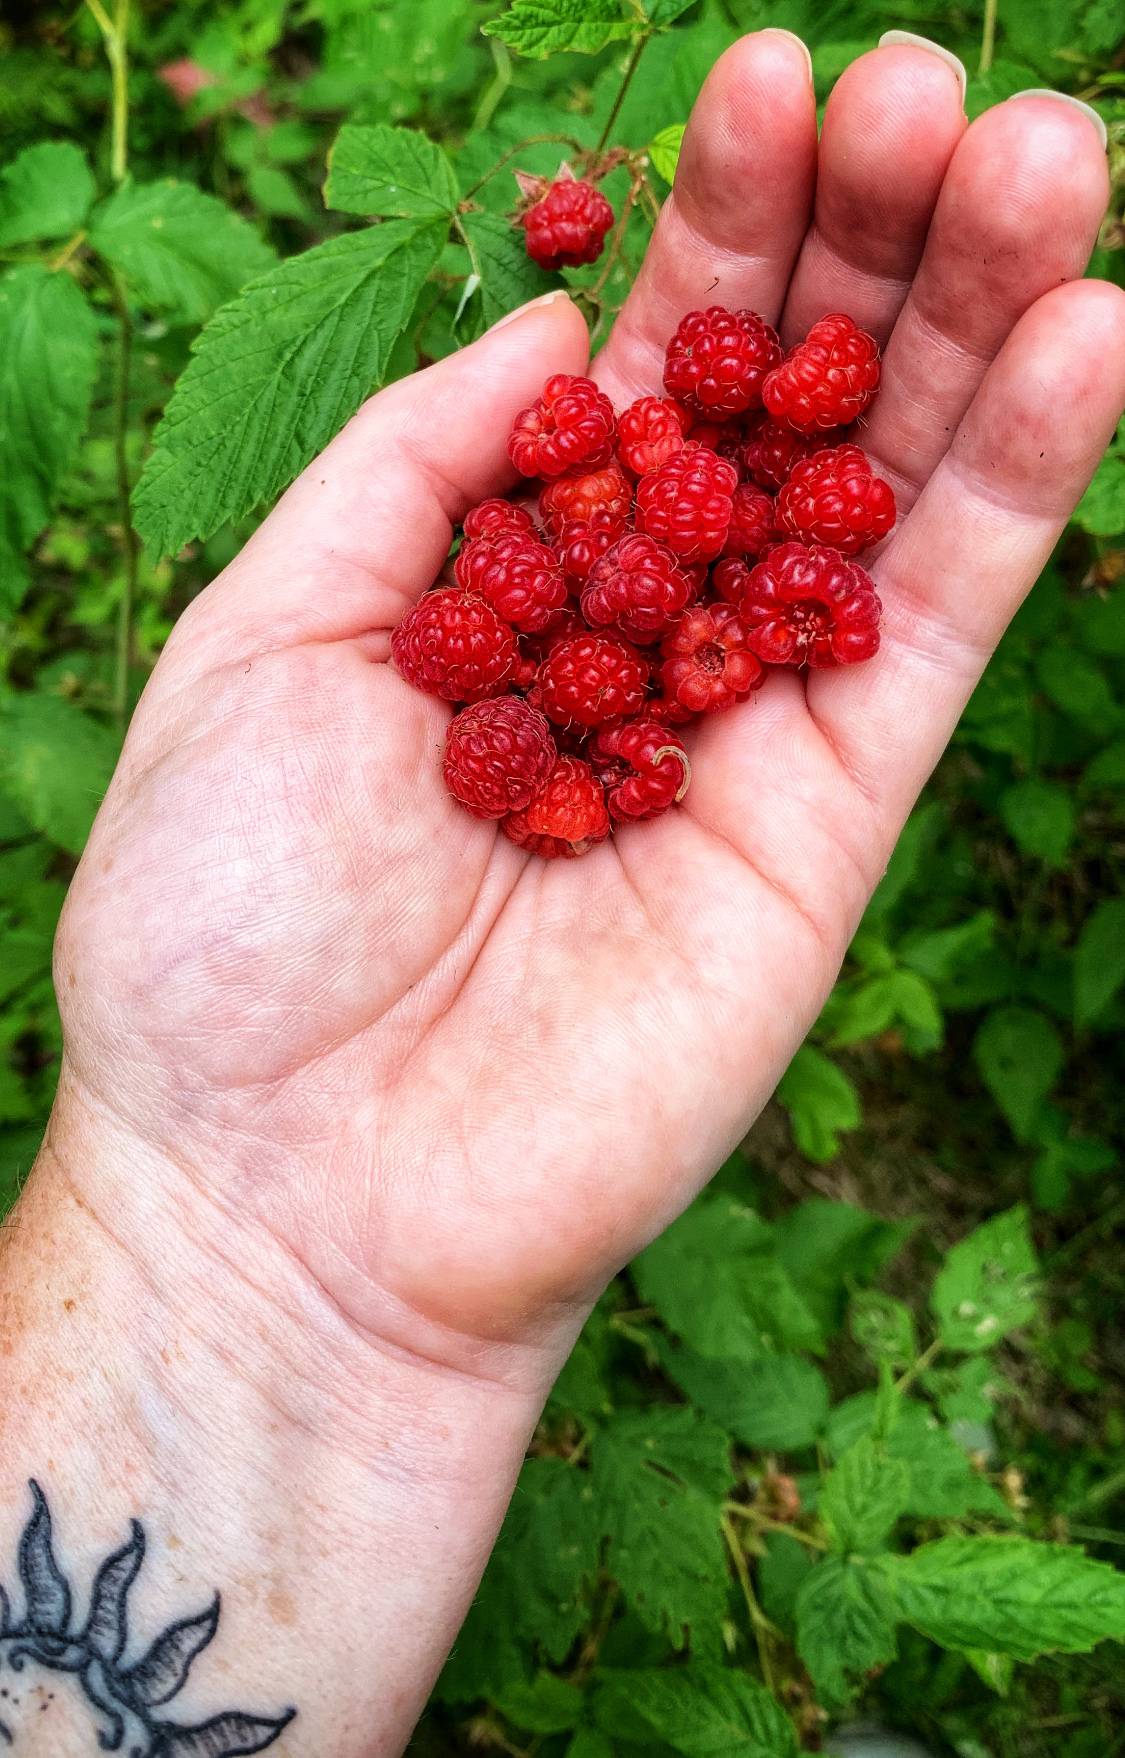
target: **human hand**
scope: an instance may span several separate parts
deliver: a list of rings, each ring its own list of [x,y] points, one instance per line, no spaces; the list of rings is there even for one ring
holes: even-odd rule
[[[826,311],[848,310],[886,346],[882,389],[863,442],[898,495],[901,522],[872,567],[886,608],[881,654],[855,671],[773,676],[761,696],[693,734],[694,781],[682,808],[568,863],[544,866],[459,810],[443,791],[438,755],[449,709],[410,690],[388,663],[390,629],[441,568],[453,524],[470,504],[509,484],[504,437],[549,370],[584,370],[586,330],[565,298],[527,311],[456,356],[379,394],[298,481],[237,560],[183,616],[147,689],[71,893],[56,960],[67,1044],[59,1117],[144,1148],[146,1160],[189,1188],[216,1251],[237,1259],[248,1230],[278,1241],[359,1332],[434,1363],[549,1382],[583,1313],[612,1272],[680,1210],[754,1117],[817,1013],[901,826],[1002,630],[1036,577],[1107,441],[1125,396],[1125,298],[1110,286],[1078,281],[1106,202],[1105,152],[1087,116],[1049,95],[1002,104],[965,131],[957,73],[924,49],[895,45],[862,57],[836,86],[820,140],[804,51],[782,32],[746,37],[714,69],[692,119],[675,184],[638,283],[594,369],[617,405],[659,387],[663,343],[685,310],[714,301],[760,310],[790,342]],[[112,1189],[89,1173],[87,1199],[104,1208]]]

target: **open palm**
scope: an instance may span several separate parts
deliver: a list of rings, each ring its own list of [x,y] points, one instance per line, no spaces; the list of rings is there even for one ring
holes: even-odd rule
[[[790,342],[826,311],[847,310],[885,346],[884,384],[863,443],[899,496],[900,525],[873,565],[886,613],[882,651],[872,664],[808,677],[779,672],[757,698],[691,734],[694,780],[683,807],[568,864],[533,860],[446,797],[438,757],[449,708],[408,688],[388,663],[390,629],[442,566],[453,524],[474,501],[508,486],[505,433],[550,370],[584,370],[586,329],[568,301],[537,306],[449,360],[378,395],[296,483],[244,552],[182,619],[147,690],[68,904],[57,960],[68,1047],[63,1089],[187,1173],[221,1211],[268,1227],[356,1324],[435,1359],[474,1362],[490,1344],[562,1337],[613,1270],[679,1211],[752,1119],[816,1015],[900,827],[1003,628],[1039,571],[1108,438],[1125,395],[1125,299],[1110,286],[1079,281],[1107,198],[1104,152],[1088,117],[1047,95],[1001,105],[966,130],[957,73],[928,51],[898,44],[865,55],[838,83],[818,146],[814,98],[800,45],[769,30],[742,40],[714,68],[688,130],[679,172],[641,275],[594,372],[618,405],[659,386],[664,341],[686,309],[712,302],[760,310]]]

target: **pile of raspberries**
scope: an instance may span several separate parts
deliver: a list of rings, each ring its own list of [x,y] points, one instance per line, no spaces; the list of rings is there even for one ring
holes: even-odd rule
[[[521,477],[541,480],[537,503],[489,498],[468,512],[453,567],[405,616],[392,635],[393,662],[414,687],[462,706],[447,728],[442,772],[451,795],[478,818],[495,819],[512,842],[545,858],[580,856],[617,826],[655,817],[683,798],[691,772],[682,729],[751,696],[775,667],[826,667],[868,660],[879,647],[880,600],[857,555],[886,536],[896,520],[893,493],[844,430],[867,410],[879,382],[878,345],[846,315],[825,316],[788,354],[758,314],[716,306],[686,315],[666,349],[664,397],[642,396],[620,414],[589,378],[557,373],[515,422],[507,449]]]

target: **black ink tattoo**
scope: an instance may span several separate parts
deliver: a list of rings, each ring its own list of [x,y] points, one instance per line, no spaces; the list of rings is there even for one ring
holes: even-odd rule
[[[38,1666],[48,1674],[72,1674],[95,1717],[96,1750],[118,1752],[125,1758],[240,1758],[269,1748],[297,1713],[292,1707],[274,1719],[231,1710],[197,1725],[185,1725],[156,1716],[184,1687],[193,1661],[215,1636],[221,1611],[218,1594],[204,1612],[168,1626],[137,1661],[127,1662],[127,1596],[144,1560],[146,1541],[143,1527],[134,1519],[128,1543],[106,1558],[97,1572],[84,1624],[75,1623],[71,1587],[55,1558],[50,1510],[38,1483],[30,1483],[34,1506],[19,1543],[18,1570],[24,1598],[23,1619],[17,1623],[8,1595],[0,1584],[0,1752],[15,1744],[8,1705],[16,1700],[15,1686],[7,1683],[7,1675],[21,1675],[24,1682]],[[53,1699],[40,1688],[38,1708],[46,1710]]]

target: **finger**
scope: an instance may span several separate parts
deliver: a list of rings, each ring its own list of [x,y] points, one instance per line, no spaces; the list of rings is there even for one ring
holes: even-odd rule
[[[1086,280],[1047,294],[1024,316],[990,368],[944,459],[907,520],[889,542],[873,570],[885,608],[883,645],[874,661],[854,669],[810,674],[807,691],[808,708],[858,790],[878,808],[889,844],[945,744],[999,637],[1041,571],[1109,440],[1125,401],[1125,293],[1104,283]]]
[[[673,191],[664,206],[641,271],[598,361],[598,379],[620,405],[660,387],[666,343],[686,311],[713,303],[751,308],[775,322],[808,219],[815,181],[817,143],[815,102],[808,51],[787,31],[769,29],[744,37],[723,55],[712,70],[695,105],[682,148]]]
[[[177,628],[177,646],[191,642],[196,663],[203,666],[216,648],[228,654],[262,642],[278,647],[306,640],[331,641],[394,625],[409,602],[431,584],[448,551],[453,526],[474,502],[509,488],[514,476],[505,447],[514,416],[536,398],[549,371],[584,371],[588,338],[584,321],[565,293],[558,292],[503,321],[472,345],[376,394],[300,476],[231,566],[190,608]]]
[[[788,346],[804,336],[813,323],[830,311],[845,311],[882,342],[890,333],[918,264],[946,169],[967,124],[963,110],[964,70],[954,59],[915,46],[878,47],[845,70],[828,100],[821,138],[814,221],[803,246],[785,304],[781,336]]]
[[[987,368],[1017,320],[1042,294],[1084,272],[1108,198],[1107,161],[1095,128],[1077,107],[1048,96],[1002,103],[972,124],[954,155],[937,206],[921,264],[886,350],[881,390],[865,429],[863,443],[889,472],[904,506],[908,506],[942,457]]]

